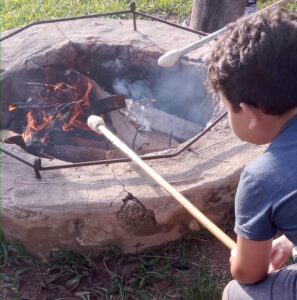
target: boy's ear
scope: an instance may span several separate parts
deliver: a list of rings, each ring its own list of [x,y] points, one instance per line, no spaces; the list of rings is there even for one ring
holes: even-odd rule
[[[240,103],[240,106],[244,114],[249,120],[249,129],[253,129],[254,128],[258,125],[260,118],[258,109],[253,106],[250,105],[245,103]]]

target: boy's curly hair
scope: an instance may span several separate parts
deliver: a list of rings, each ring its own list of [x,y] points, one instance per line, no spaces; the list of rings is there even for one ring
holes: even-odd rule
[[[265,114],[280,115],[297,106],[297,15],[278,8],[276,9],[271,9],[258,13],[246,19],[244,17],[229,26],[229,30],[216,42],[207,63],[207,69],[208,85],[211,91],[217,94],[221,92],[230,103],[235,112],[240,111],[239,103],[243,102],[261,109]]]

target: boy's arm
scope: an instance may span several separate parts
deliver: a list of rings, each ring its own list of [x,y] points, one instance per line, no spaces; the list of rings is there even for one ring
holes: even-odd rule
[[[234,279],[243,284],[252,284],[264,279],[268,272],[270,262],[272,243],[272,239],[264,241],[254,241],[245,239],[237,235],[237,241],[236,254],[230,258],[231,266],[231,273]]]

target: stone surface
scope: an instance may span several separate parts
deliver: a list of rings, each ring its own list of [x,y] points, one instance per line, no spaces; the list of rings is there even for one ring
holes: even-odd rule
[[[136,252],[152,246],[161,245],[169,241],[176,239],[188,231],[188,228],[193,229],[193,218],[172,197],[167,195],[155,182],[145,176],[142,171],[133,163],[126,163],[47,171],[41,172],[42,180],[36,179],[32,168],[4,154],[2,158],[2,225],[5,233],[8,237],[20,239],[32,253],[45,257],[54,249],[72,249],[78,252],[95,254],[109,244],[117,245],[126,253]],[[262,150],[238,141],[227,129],[223,132],[212,131],[203,139],[193,145],[191,149],[172,159],[149,161],[149,165],[179,191],[183,193],[191,202],[217,224],[224,223],[232,210],[234,193],[242,166]],[[19,155],[20,148],[9,145],[9,149],[14,148],[14,153]],[[27,160],[32,159],[29,154],[23,153]]]
[[[117,245],[124,253],[134,253],[153,246],[162,245],[169,241],[177,239],[189,230],[200,230],[192,216],[152,180],[148,178],[138,166],[133,163],[124,163],[60,169],[41,172],[42,179],[37,179],[32,168],[6,154],[1,153],[2,196],[1,226],[7,238],[21,240],[25,247],[34,254],[46,259],[52,250],[63,249],[72,249],[81,253],[97,254],[109,244]],[[4,41],[2,45],[2,84],[8,88],[4,90],[3,99],[9,95],[18,94],[19,86],[22,82],[21,78],[29,70],[39,69],[49,64],[69,67],[68,63],[77,59],[77,45],[96,51],[96,45],[114,43],[130,45],[139,49],[153,52],[151,56],[139,57],[139,59],[150,59],[152,64],[156,64],[157,59],[163,51],[183,46],[196,39],[196,35],[153,22],[138,21],[138,32],[133,32],[132,21],[100,19],[93,19],[35,26]],[[238,140],[231,132],[228,126],[217,126],[179,155],[172,158],[147,161],[150,166],[190,200],[199,209],[217,224],[224,223],[232,211],[234,194],[241,169],[250,160],[263,150],[261,148],[252,146]],[[1,147],[31,162],[36,158],[16,146],[1,143]],[[63,161],[42,159],[42,166],[62,165]],[[201,60],[195,52],[187,55],[193,62]],[[2,114],[4,127],[9,124],[9,118]],[[171,149],[161,153],[171,153],[177,150]],[[7,108],[4,100],[2,112]],[[67,46],[67,55],[63,51]]]

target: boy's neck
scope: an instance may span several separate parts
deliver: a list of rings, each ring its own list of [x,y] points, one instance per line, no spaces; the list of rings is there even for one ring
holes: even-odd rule
[[[281,130],[295,117],[297,116],[297,107],[295,108],[290,110],[290,111],[283,115],[283,117],[280,123],[282,125]]]
[[[293,108],[295,109],[292,109],[286,113],[280,116],[271,116],[270,120],[267,123],[267,124],[271,129],[270,131],[272,139],[271,137],[271,141],[272,140],[284,129],[289,122],[291,120],[295,117],[297,116],[297,108]]]

